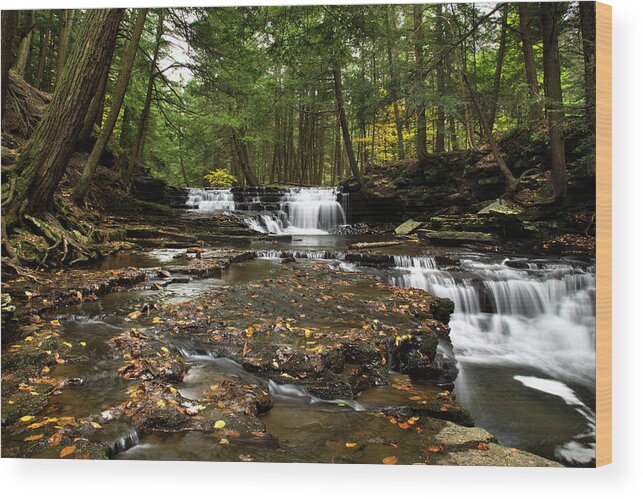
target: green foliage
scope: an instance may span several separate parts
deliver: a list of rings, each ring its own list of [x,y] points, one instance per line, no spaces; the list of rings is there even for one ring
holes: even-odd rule
[[[237,183],[238,179],[234,175],[230,174],[227,170],[223,169],[216,169],[209,172],[203,177],[211,186],[216,187],[231,187]]]
[[[482,127],[460,75],[466,72],[486,112],[495,104],[494,85],[501,28],[501,9],[485,17],[497,4],[423,4],[421,45],[425,62],[423,83],[417,81],[412,4],[190,8],[165,11],[165,31],[154,81],[152,110],[146,127],[142,161],[154,175],[173,185],[188,186],[245,184],[239,151],[260,183],[336,184],[350,176],[346,153],[338,125],[332,70],[337,64],[341,69],[345,104],[355,155],[362,171],[398,157],[396,107],[407,159],[414,157],[417,109],[426,106],[428,151],[432,150],[436,135],[438,108],[444,108],[447,150],[468,147],[467,119],[476,144],[484,141]],[[539,130],[530,113],[533,102],[526,80],[517,4],[508,4],[506,48],[501,74],[494,131],[498,135],[519,127]],[[584,63],[579,28],[579,11],[576,3],[560,3],[560,53],[562,85],[566,116],[578,117],[584,110]],[[126,152],[136,140],[150,72],[150,58],[155,46],[155,29],[163,9],[150,10],[121,115],[112,138]],[[29,74],[32,82],[36,73],[41,31],[55,36],[59,29],[59,15],[51,11],[37,11]],[[531,4],[529,27],[541,96],[542,92],[542,32],[538,4]],[[105,101],[107,113],[120,65],[122,35],[114,53]],[[56,50],[48,50],[43,89],[49,89]],[[206,179],[214,171],[228,172],[233,179]],[[444,69],[444,91],[438,91],[437,68]],[[179,54],[184,48],[190,56]]]

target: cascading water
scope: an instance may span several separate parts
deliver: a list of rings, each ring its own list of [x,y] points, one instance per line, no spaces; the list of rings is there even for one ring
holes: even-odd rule
[[[280,201],[280,208],[277,212],[259,216],[249,221],[251,227],[260,232],[276,234],[325,234],[334,228],[346,224],[346,217],[342,204],[337,200],[341,194],[337,188],[297,188],[287,190],[283,195]]]
[[[235,211],[235,207],[234,195],[231,189],[215,188],[190,188],[186,204],[188,208],[203,212],[228,211]]]
[[[511,383],[522,383],[525,388],[560,397],[568,406],[572,406],[585,418],[586,430],[578,435],[576,439],[556,448],[555,453],[564,459],[579,463],[591,461],[595,453],[593,441],[594,415],[584,402],[570,403],[575,390],[591,394],[586,398],[591,399],[595,384],[595,267],[575,262],[526,262],[518,260],[495,261],[476,255],[468,255],[461,259],[459,272],[441,271],[432,257],[395,257],[398,274],[391,278],[394,284],[422,289],[452,300],[456,306],[450,322],[455,354],[461,367],[456,383],[456,392],[461,402],[475,413],[475,408],[484,411],[484,397],[473,386],[473,378],[491,369],[498,378],[505,377],[501,382],[511,390]],[[521,376],[524,372],[533,376]]]
[[[258,232],[272,234],[306,234],[313,235],[329,233],[332,229],[346,224],[346,216],[342,202],[346,199],[338,188],[324,187],[286,189],[253,187],[236,189],[210,188],[190,188],[186,206],[192,210],[205,213],[223,211],[248,212],[247,222],[249,226]]]

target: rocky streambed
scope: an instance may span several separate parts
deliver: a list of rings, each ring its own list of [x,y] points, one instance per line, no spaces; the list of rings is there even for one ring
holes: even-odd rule
[[[9,284],[23,315],[11,341],[3,343],[3,457],[46,457],[220,460],[244,461],[552,466],[557,463],[515,448],[502,446],[488,431],[474,427],[474,420],[452,394],[458,374],[448,322],[454,302],[417,289],[390,285],[377,273],[353,272],[355,261],[371,268],[390,267],[396,258],[365,254],[326,261],[256,251],[197,249],[193,248],[117,256],[103,263],[104,270],[89,271],[84,282],[66,281],[64,273],[40,277],[41,284],[17,281]],[[132,279],[113,283],[122,273]]]

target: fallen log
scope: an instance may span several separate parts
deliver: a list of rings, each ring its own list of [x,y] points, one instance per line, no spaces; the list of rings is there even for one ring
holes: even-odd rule
[[[394,246],[405,244],[403,241],[381,241],[379,242],[369,242],[355,243],[350,245],[348,249],[363,249]]]

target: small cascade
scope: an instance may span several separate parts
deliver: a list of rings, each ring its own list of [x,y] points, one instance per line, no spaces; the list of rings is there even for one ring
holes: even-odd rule
[[[225,211],[248,212],[246,221],[251,228],[261,233],[274,234],[326,234],[333,230],[346,224],[345,206],[347,197],[337,188],[324,187],[298,188],[245,187],[229,189],[217,188],[194,188],[190,189],[186,206],[190,209],[202,213]]]
[[[315,260],[336,260],[343,261],[346,257],[346,253],[342,252],[318,251],[290,251],[268,250],[260,250],[255,252],[256,258],[270,260],[279,260],[287,258],[291,258]]]
[[[234,199],[234,195],[231,189],[217,188],[190,188],[186,204],[188,208],[201,212],[235,211],[236,207]]]
[[[508,261],[490,262],[474,257],[461,260],[462,272],[440,271],[432,258],[395,257],[395,264],[401,273],[391,278],[394,284],[427,290],[439,296],[450,298],[456,306],[451,320],[452,336],[459,361],[483,364],[528,366],[563,381],[590,387],[595,383],[594,361],[595,355],[595,267],[564,263],[515,265]]]
[[[322,399],[311,394],[307,390],[301,386],[292,384],[278,384],[271,380],[269,382],[269,393],[272,398],[281,400],[308,404],[312,405],[329,406],[344,408],[350,408],[356,411],[362,411],[366,410],[364,406],[354,400],[336,399],[330,400]]]

